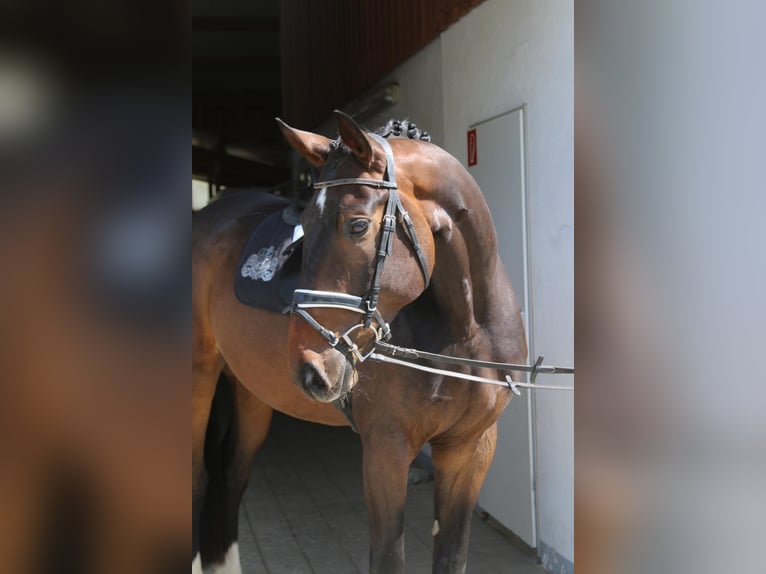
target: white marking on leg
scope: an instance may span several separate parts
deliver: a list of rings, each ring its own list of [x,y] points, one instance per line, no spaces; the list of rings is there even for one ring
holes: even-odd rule
[[[242,574],[239,551],[237,542],[234,542],[229,548],[226,553],[223,564],[217,564],[211,565],[210,574]]]
[[[435,536],[439,534],[440,529],[440,525],[438,519],[435,519],[434,522],[431,532],[432,536],[436,537]]]
[[[326,198],[326,187],[321,188],[316,200],[316,205],[319,211],[319,215],[321,216],[323,212],[325,206]]]
[[[197,554],[193,561],[192,566],[192,574],[203,574],[203,572],[201,562],[201,558],[199,553],[197,553]]]

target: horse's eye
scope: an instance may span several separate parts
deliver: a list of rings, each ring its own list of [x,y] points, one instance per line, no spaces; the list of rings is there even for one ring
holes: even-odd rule
[[[353,236],[360,236],[367,232],[369,225],[369,220],[365,219],[356,219],[351,222],[349,229],[350,234]]]

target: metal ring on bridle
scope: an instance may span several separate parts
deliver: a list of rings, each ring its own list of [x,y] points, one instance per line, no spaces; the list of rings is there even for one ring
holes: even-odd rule
[[[349,335],[359,328],[365,329],[363,324],[359,323],[346,330],[340,337],[346,344],[348,351],[356,358],[359,363],[363,362],[373,354],[376,352],[377,346],[376,348],[377,343],[381,341],[382,333],[382,329],[371,329],[375,335],[374,339],[371,343],[369,349],[366,353],[362,353],[356,343],[352,341]]]

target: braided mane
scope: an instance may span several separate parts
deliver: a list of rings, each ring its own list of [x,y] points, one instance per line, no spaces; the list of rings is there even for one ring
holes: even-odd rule
[[[430,142],[432,138],[427,131],[419,129],[416,124],[407,119],[401,120],[391,119],[385,124],[375,129],[371,132],[384,138],[397,137],[420,140]],[[330,144],[330,151],[346,148],[339,137]]]

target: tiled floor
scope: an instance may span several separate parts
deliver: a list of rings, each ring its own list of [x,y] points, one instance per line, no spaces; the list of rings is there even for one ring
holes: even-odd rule
[[[274,420],[271,433],[255,462],[252,478],[242,506],[240,525],[240,551],[244,574],[354,574],[367,572],[368,548],[367,527],[361,480],[361,446],[357,435],[346,428],[324,427],[278,415]],[[474,516],[467,572],[477,574],[543,574],[544,570],[488,524]],[[407,571],[414,574],[431,572],[432,482],[409,486],[406,516],[406,551]]]

